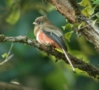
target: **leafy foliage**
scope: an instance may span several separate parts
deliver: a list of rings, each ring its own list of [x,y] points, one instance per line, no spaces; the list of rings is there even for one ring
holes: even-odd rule
[[[96,0],[92,3],[95,4],[99,4],[99,0]]]

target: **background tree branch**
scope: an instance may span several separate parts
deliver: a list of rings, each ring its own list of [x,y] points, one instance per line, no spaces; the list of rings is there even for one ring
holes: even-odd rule
[[[76,0],[47,0],[48,2],[55,6],[58,12],[59,12],[72,23],[74,23],[72,24],[79,22],[77,23],[85,22],[86,25],[87,26],[79,30],[77,30],[79,29],[75,27],[75,28],[77,32],[81,32],[86,38],[89,42],[91,42],[95,47],[97,49],[95,50],[99,52],[99,28],[96,24],[92,25],[92,20],[87,17],[85,17],[85,16],[81,14],[81,12],[78,7]]]
[[[39,49],[40,50],[46,52],[48,54],[50,54],[56,57],[56,58],[64,60],[67,64],[69,62],[64,59],[66,59],[64,55],[65,54],[63,54],[59,52],[54,49],[50,48],[52,47],[47,47],[40,45],[37,41],[33,39],[33,40],[25,36],[21,36],[11,37],[7,37],[3,35],[0,35],[0,41],[1,43],[6,42],[13,42],[22,43],[26,45],[32,46]],[[98,78],[99,74],[99,69],[95,67],[90,64],[85,62],[82,60],[75,57],[68,53],[70,58],[71,59],[73,64],[74,64],[74,67],[84,71],[88,73],[89,75],[95,77],[93,78]]]
[[[34,90],[34,89],[22,86],[23,85],[18,85],[10,83],[8,83],[0,82],[0,90]]]

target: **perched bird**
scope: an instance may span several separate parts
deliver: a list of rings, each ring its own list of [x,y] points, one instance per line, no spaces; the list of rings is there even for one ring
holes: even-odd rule
[[[52,46],[60,49],[64,52],[65,56],[67,59],[69,63],[73,70],[74,72],[75,70],[72,64],[67,52],[67,48],[65,43],[65,39],[62,32],[58,27],[54,26],[46,16],[41,16],[37,18],[36,18],[34,22],[32,23],[35,25],[34,28],[34,34],[36,37],[36,39],[40,44],[45,45],[50,44]]]

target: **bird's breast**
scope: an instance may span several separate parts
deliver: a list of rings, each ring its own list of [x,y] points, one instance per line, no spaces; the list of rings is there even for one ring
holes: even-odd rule
[[[40,28],[40,27],[35,26],[34,29],[34,35],[36,36]]]
[[[53,42],[55,41],[50,38],[45,34],[41,31],[40,30],[37,34],[36,39],[40,44],[45,45],[43,44],[47,45],[45,44],[50,44],[54,47],[59,48],[59,47],[56,42]]]

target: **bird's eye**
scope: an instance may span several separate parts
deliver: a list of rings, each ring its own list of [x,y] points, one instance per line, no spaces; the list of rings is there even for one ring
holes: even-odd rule
[[[38,21],[37,24],[40,25],[43,23],[40,21]]]

